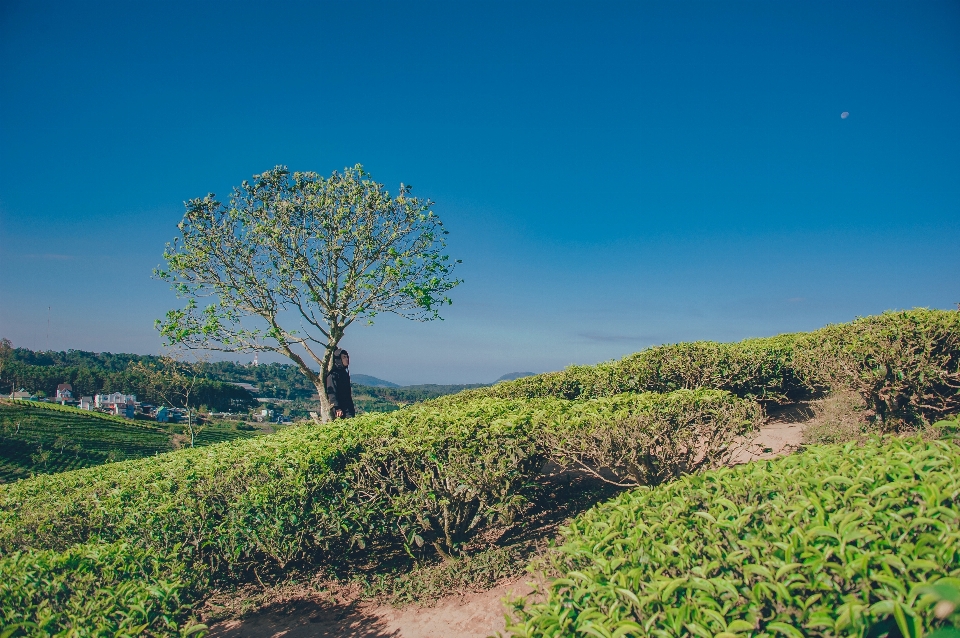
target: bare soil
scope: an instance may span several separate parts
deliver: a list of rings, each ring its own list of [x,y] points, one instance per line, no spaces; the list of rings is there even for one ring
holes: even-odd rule
[[[371,638],[446,638],[455,636],[466,638],[481,638],[503,630],[505,625],[502,598],[509,596],[523,596],[533,590],[521,577],[503,583],[485,592],[457,594],[440,599],[435,605],[428,607],[412,605],[402,608],[354,600],[335,600],[316,598],[302,600],[288,608],[270,610],[245,619],[224,621],[213,627],[210,636],[226,638],[269,638],[282,636],[287,638],[328,637]]]
[[[742,448],[740,452],[733,460],[734,465],[740,464],[756,460],[769,459],[794,452],[800,448],[802,441],[802,434],[805,426],[814,416],[814,412],[808,403],[798,403],[787,406],[771,409],[768,416],[768,421],[750,443]]]
[[[529,575],[514,573],[485,591],[461,591],[424,605],[413,604],[397,607],[382,601],[362,600],[359,587],[319,585],[282,588],[274,592],[270,601],[244,617],[222,621],[213,625],[209,635],[218,638],[295,638],[318,637],[375,638],[479,638],[494,635],[504,630],[505,624],[503,599],[527,595],[534,591]],[[581,476],[570,476],[556,475],[558,498],[552,505],[564,502],[559,509],[532,512],[523,529],[507,528],[485,536],[483,543],[500,545],[533,540],[532,547],[542,549],[548,540],[556,537],[559,524],[616,493]],[[735,459],[734,464],[771,458],[791,453],[800,447],[804,423],[814,416],[808,405],[800,404],[771,411],[769,421]],[[590,496],[580,499],[562,497],[585,488]]]

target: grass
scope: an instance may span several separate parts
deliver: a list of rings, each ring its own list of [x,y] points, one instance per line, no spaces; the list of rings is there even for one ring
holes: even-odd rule
[[[803,444],[810,445],[844,443],[852,441],[863,442],[867,440],[874,424],[867,419],[865,403],[860,395],[848,391],[834,393],[811,403],[813,418],[805,424],[803,431]]]

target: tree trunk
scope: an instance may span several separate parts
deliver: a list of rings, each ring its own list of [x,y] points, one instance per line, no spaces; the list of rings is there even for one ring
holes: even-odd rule
[[[321,408],[320,419],[323,424],[332,421],[331,406],[326,391],[326,382],[333,364],[333,354],[338,347],[340,335],[334,340],[328,344],[325,350],[323,363],[318,374],[314,376],[315,380],[314,382],[320,398]]]
[[[320,411],[320,421],[323,423],[328,423],[331,419],[331,406],[326,393],[326,378],[328,373],[325,370],[321,372],[315,385],[320,399],[321,408]]]
[[[294,361],[301,371],[314,385],[318,394],[321,406],[319,417],[320,422],[325,423],[331,421],[331,407],[326,392],[326,381],[332,365],[333,353],[338,346],[339,340],[342,336],[342,329],[336,339],[326,345],[322,364],[312,351],[308,352],[315,362],[321,363],[319,372],[314,372],[301,357],[292,351],[288,347],[279,352]]]

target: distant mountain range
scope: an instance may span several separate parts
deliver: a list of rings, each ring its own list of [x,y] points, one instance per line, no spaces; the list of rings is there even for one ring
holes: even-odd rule
[[[529,372],[514,372],[503,375],[494,382],[495,383],[502,381],[507,381],[530,376],[533,376],[537,373]]]
[[[351,381],[356,384],[371,387],[396,388],[405,387],[373,376],[357,373],[359,374],[351,374]],[[503,375],[492,383],[507,381],[529,376],[536,374],[532,372],[513,372]],[[467,384],[470,385],[485,385],[483,384]]]
[[[370,387],[381,387],[396,388],[400,385],[373,376],[361,374],[350,374],[351,382],[356,384],[363,385]]]

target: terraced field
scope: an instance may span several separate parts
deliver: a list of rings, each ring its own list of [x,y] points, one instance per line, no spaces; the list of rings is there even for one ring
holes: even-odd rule
[[[51,404],[37,404],[15,401],[0,401],[0,484],[35,475],[53,473],[94,466],[113,461],[140,458],[174,450],[173,436],[180,426],[158,424],[147,421],[131,421],[118,417]],[[237,438],[248,438],[256,433],[237,431],[231,427],[217,426],[202,430],[196,439],[196,445],[207,445]]]

